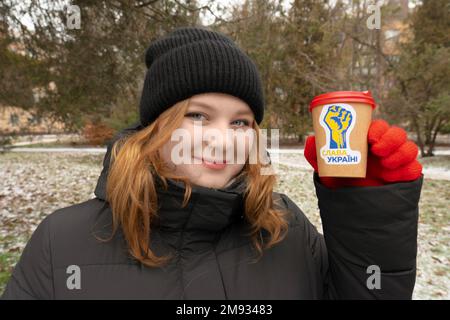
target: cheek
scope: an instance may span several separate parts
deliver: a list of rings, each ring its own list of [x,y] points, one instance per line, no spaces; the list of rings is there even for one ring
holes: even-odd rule
[[[161,157],[164,162],[172,164],[173,163],[171,160],[171,151],[173,147],[171,141],[169,141],[165,143],[161,149],[160,152]]]
[[[171,138],[165,143],[161,149],[161,155],[162,159],[166,162],[171,163],[177,166],[188,166],[187,161],[190,161],[190,159],[193,155],[192,149],[193,141],[193,128],[188,124],[184,121],[181,126],[174,131]]]
[[[236,163],[242,167],[248,159],[251,150],[255,144],[252,137],[250,137],[247,135],[243,136],[237,136],[234,142],[235,146],[235,156],[240,154],[241,158],[239,159],[245,159],[244,163],[241,163],[241,161],[236,161],[234,162]]]
[[[245,164],[230,164],[227,171],[228,175],[230,179],[234,177],[235,176],[240,173],[243,168]]]

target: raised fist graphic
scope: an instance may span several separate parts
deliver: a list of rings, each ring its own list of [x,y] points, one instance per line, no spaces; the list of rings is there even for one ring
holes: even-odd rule
[[[351,124],[353,117],[351,112],[340,106],[334,105],[329,107],[324,117],[324,121],[330,131],[330,149],[343,149],[347,148],[346,133]]]

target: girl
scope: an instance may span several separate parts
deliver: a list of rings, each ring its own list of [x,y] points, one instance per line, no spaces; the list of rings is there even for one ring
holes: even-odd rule
[[[140,106],[140,123],[121,132],[108,147],[103,169],[95,191],[96,197],[85,202],[57,210],[44,219],[33,234],[14,270],[3,297],[8,299],[334,299],[411,298],[415,280],[416,265],[418,204],[423,178],[420,164],[416,161],[417,148],[400,128],[389,127],[385,121],[373,121],[369,131],[370,156],[368,177],[364,179],[318,179],[313,136],[307,140],[305,155],[315,170],[314,179],[325,236],[320,235],[296,204],[287,195],[274,192],[275,176],[261,173],[267,167],[259,153],[258,134],[255,144],[246,138],[238,138],[237,132],[259,131],[264,111],[261,81],[254,62],[225,35],[201,28],[188,27],[178,29],[151,44],[146,54],[147,71]],[[205,148],[205,141],[192,138],[199,123],[202,129],[214,129],[220,133],[225,143],[211,142],[219,153],[198,156],[195,150]],[[186,133],[191,162],[176,162],[174,156],[177,145],[172,138],[179,131]],[[234,149],[241,141],[244,163],[219,156]],[[252,164],[250,157],[256,152],[257,162]]]

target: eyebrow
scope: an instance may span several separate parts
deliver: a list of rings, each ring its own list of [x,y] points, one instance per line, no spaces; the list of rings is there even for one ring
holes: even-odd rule
[[[198,101],[192,101],[192,105],[196,105],[202,107],[204,107],[213,111],[215,111],[215,109],[213,107],[206,103]],[[240,110],[236,112],[236,114],[241,115],[241,114],[246,115],[252,115],[252,111],[248,110]]]
[[[192,104],[195,105],[207,108],[208,109],[210,109],[214,111],[214,108],[207,104],[202,102],[192,101]]]

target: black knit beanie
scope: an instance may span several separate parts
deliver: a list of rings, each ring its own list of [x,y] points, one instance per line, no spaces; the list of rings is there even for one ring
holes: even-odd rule
[[[150,124],[162,113],[176,103],[197,94],[211,92],[227,93],[239,98],[248,104],[253,111],[256,122],[260,125],[264,115],[264,100],[261,79],[256,66],[249,56],[244,52],[227,36],[221,33],[198,27],[183,27],[178,28],[161,38],[151,43],[146,52],[145,62],[148,69],[146,75],[140,103],[140,117],[141,123],[144,127]]]

